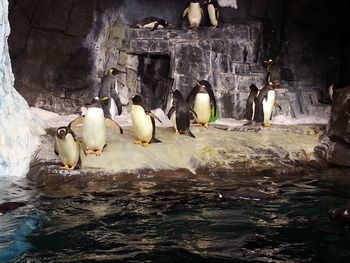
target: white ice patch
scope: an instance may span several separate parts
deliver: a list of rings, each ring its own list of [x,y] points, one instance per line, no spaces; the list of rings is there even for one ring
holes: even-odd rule
[[[219,5],[223,7],[231,7],[236,9],[238,8],[237,1],[238,0],[218,0]]]
[[[29,165],[33,154],[41,142],[39,136],[45,132],[40,125],[34,119],[30,111],[27,103],[24,99],[14,88],[14,77],[12,72],[7,40],[10,33],[8,17],[8,1],[0,0],[0,99],[0,176],[25,176],[29,169]]]

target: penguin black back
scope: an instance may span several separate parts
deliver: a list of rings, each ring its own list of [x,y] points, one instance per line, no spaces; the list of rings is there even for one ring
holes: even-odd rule
[[[172,110],[171,108],[168,115],[170,119],[171,117],[171,112],[176,112],[176,128],[180,134],[181,133],[186,134],[194,138],[196,138],[195,137],[191,131],[189,130],[191,117],[191,111],[195,114],[191,109],[183,97],[181,92],[179,90],[175,90],[173,93],[173,105]]]
[[[254,106],[255,98],[256,98],[259,91],[256,85],[254,84],[253,83],[250,87],[250,93],[247,99],[246,104],[246,111],[245,118],[249,120],[252,120],[254,111]]]

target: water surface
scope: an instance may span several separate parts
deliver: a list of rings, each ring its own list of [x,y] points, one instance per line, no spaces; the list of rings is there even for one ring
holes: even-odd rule
[[[0,262],[214,262],[347,262],[350,255],[350,229],[346,223],[333,220],[328,217],[327,213],[330,208],[345,205],[350,198],[350,171],[338,169],[308,171],[302,174],[270,176],[268,173],[256,175],[228,172],[215,172],[193,175],[181,172],[160,175],[144,174],[123,177],[119,180],[91,182],[87,185],[82,185],[78,191],[57,184],[57,190],[38,188],[24,179],[18,180],[0,179],[0,202],[9,201],[26,201],[28,205],[0,217]]]

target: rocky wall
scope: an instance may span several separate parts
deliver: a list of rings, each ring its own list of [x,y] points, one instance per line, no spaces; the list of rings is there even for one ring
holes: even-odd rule
[[[341,88],[334,91],[332,107],[330,120],[328,124],[326,135],[323,139],[320,145],[316,147],[316,151],[318,155],[328,163],[338,165],[350,167],[350,87],[344,87],[346,88]]]
[[[123,0],[119,1],[107,0],[10,0],[10,20],[13,31],[9,39],[11,57],[16,78],[15,87],[26,99],[31,106],[36,106],[62,113],[70,113],[75,112],[96,93],[99,81],[98,76],[104,73],[108,67],[116,65],[122,58],[118,57],[115,40],[112,36],[112,29],[117,20],[129,26],[134,20],[147,16],[157,16],[169,20],[176,29],[182,30],[185,35],[189,33],[187,26],[181,15],[188,0]],[[262,60],[278,57],[285,74],[284,90],[280,93],[285,114],[296,115],[300,114],[323,115],[328,109],[321,104],[330,102],[327,90],[330,83],[337,82],[345,84],[349,81],[349,63],[348,36],[349,22],[346,10],[349,10],[349,1],[341,0],[331,3],[325,0],[316,1],[308,0],[299,1],[287,0],[239,0],[237,9],[228,6],[221,8],[220,27],[260,24],[261,40],[259,54],[259,59],[256,63],[260,69]],[[210,65],[214,66],[217,61],[226,60],[228,56],[242,55],[240,48],[244,47],[237,36],[238,47],[233,45],[226,53],[208,49],[199,59],[199,63],[205,63],[196,70],[201,76],[210,56]],[[224,116],[242,116],[242,109],[238,110],[241,100],[235,101],[237,93],[226,97],[220,106]],[[180,44],[175,47],[175,54],[200,52],[196,46],[203,50],[207,48],[220,48],[220,44],[209,44],[204,42],[192,45],[191,49],[185,50]],[[237,91],[235,85],[240,81],[232,79],[223,81],[227,72],[223,70],[222,77],[214,85],[222,85],[221,90],[228,88],[227,93]],[[249,69],[240,59],[237,68],[240,72],[249,70],[255,74],[255,68]],[[175,75],[173,83],[189,83],[188,79]],[[124,81],[131,82],[138,77],[131,73]],[[204,18],[201,27],[208,29],[208,19]],[[216,35],[215,39],[226,38],[222,35]],[[219,69],[213,67],[212,72],[217,73]],[[215,32],[226,33],[223,29]],[[126,96],[128,92],[121,90]],[[191,32],[195,35],[201,32]],[[254,79],[253,74],[247,74]]]

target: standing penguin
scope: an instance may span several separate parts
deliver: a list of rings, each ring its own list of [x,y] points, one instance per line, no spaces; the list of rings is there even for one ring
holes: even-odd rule
[[[108,118],[105,118],[104,113],[102,108],[103,102],[97,100],[92,103],[87,110],[86,115],[79,117],[71,122],[68,127],[78,124],[82,119],[83,123],[83,139],[86,146],[86,154],[93,154],[97,156],[101,155],[103,150],[106,146],[107,134],[107,125],[112,127],[115,126],[119,129],[120,133],[123,134],[122,128],[114,121]],[[110,98],[104,98],[106,100]]]
[[[263,123],[261,124],[266,127],[271,125],[270,121],[274,105],[275,105],[275,101],[276,95],[275,89],[276,87],[274,85],[266,84],[260,91],[258,96],[256,97],[255,102],[255,108],[254,121],[259,123]]]
[[[201,18],[202,20],[203,11],[198,0],[191,0],[189,3],[188,7],[184,10],[183,14],[183,18],[187,15],[190,26],[190,28],[194,27],[198,27],[200,26]]]
[[[73,170],[77,166],[81,167],[81,155],[80,157],[81,149],[80,143],[78,140],[74,132],[68,127],[64,126],[58,128],[55,135],[55,144],[54,149],[55,153],[59,156],[64,165],[64,169]]]
[[[191,112],[195,117],[197,113],[193,112],[183,97],[180,91],[176,89],[173,93],[173,105],[170,109],[168,113],[168,117],[173,123],[176,133],[177,134],[186,134],[190,136],[191,137],[195,138],[195,137],[189,128],[190,126]]]
[[[118,115],[121,115],[122,111],[122,104],[120,100],[119,96],[115,89],[115,77],[120,71],[115,68],[110,68],[112,69],[109,69],[106,75],[101,78],[101,80],[100,89],[98,94],[98,98],[101,102],[105,118],[107,118],[112,119],[114,114],[112,110],[112,106],[113,102],[114,101],[117,107],[118,113]]]
[[[218,26],[219,14],[219,5],[217,1],[218,0],[204,0],[204,4],[207,6],[207,10],[209,15],[210,22],[214,29],[215,28]]]
[[[196,114],[195,122],[202,125],[206,128],[208,128],[208,124],[211,118],[212,112],[212,107],[215,114],[217,112],[217,108],[216,101],[212,87],[210,83],[206,80],[200,80],[202,81],[197,81],[191,92],[188,97],[187,101],[191,107],[193,105],[194,111]]]
[[[143,103],[142,97],[136,94],[132,99],[133,104],[131,108],[131,114],[133,126],[136,133],[138,139],[133,143],[140,144],[145,147],[148,147],[149,143],[156,143],[161,141],[155,138],[155,133],[156,129],[155,122],[155,118],[162,123],[159,118],[152,113]]]
[[[256,85],[252,84],[250,87],[250,93],[247,99],[246,104],[246,111],[245,118],[250,121],[254,119],[255,105],[255,99],[257,96],[259,92],[259,91]]]
[[[278,88],[280,87],[281,77],[281,69],[279,64],[277,61],[273,61],[272,59],[267,60],[269,61],[264,61],[264,62],[267,66],[267,71],[266,82],[271,85],[272,85],[276,88]]]

